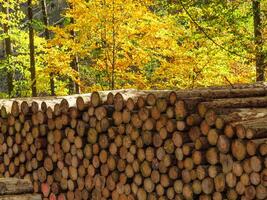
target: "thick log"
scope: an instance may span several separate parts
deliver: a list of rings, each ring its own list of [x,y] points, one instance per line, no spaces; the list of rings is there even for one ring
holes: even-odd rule
[[[0,196],[0,200],[42,200],[41,195],[39,194],[21,194],[19,195],[4,195]]]
[[[26,179],[8,178],[0,178],[0,193],[1,195],[12,194],[18,194],[29,193],[33,192],[33,187],[32,183],[28,180]]]
[[[238,98],[233,98],[221,99],[217,99],[210,101],[202,101],[201,104],[202,104],[209,108],[263,108],[267,106],[267,97],[265,96],[261,97],[256,97]]]
[[[224,119],[226,123],[238,121],[250,120],[255,119],[262,118],[267,116],[267,109],[265,108],[259,108],[255,107],[251,108],[235,108],[232,107],[228,108],[216,108],[216,113],[221,116],[223,116]]]

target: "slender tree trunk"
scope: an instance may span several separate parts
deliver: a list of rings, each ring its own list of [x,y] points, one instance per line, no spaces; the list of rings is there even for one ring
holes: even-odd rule
[[[71,67],[78,73],[79,73],[79,61],[78,56],[75,55],[71,63]],[[80,88],[79,84],[74,81],[71,80],[71,84],[72,90],[75,94],[80,94]],[[71,33],[74,39],[75,35],[75,32],[73,31],[71,31]]]
[[[109,57],[108,55],[109,51],[107,43],[108,43],[107,40],[107,19],[104,15],[103,24],[100,25],[104,27],[104,28],[102,36],[101,35],[102,41],[102,47],[104,51],[104,58],[106,70],[107,77],[108,81],[109,89],[111,89],[111,81],[112,83],[110,75],[109,65],[108,60],[109,62]],[[102,6],[105,8],[107,7],[106,0],[103,0]]]
[[[112,2],[113,9],[112,20],[112,30],[113,28],[112,33],[112,70],[111,74],[112,72],[111,83],[111,88],[112,90],[115,89],[115,66],[116,62],[115,53],[116,44],[115,35],[115,4],[114,0]]]
[[[27,1],[28,5],[28,10],[29,28],[29,39],[30,57],[30,66],[31,80],[32,84],[31,82],[32,95],[33,97],[37,96],[36,81],[36,77],[35,60],[35,55],[34,38],[34,32],[32,22],[33,24],[33,17],[32,4],[32,0],[29,0]]]
[[[79,84],[74,81],[70,79],[70,82],[69,93],[73,93],[80,94],[80,88]],[[71,64],[72,69],[74,69],[79,75],[79,59],[77,55],[74,55]],[[70,33],[71,35],[73,40],[75,40],[76,34],[74,30],[73,29]],[[74,8],[73,7],[72,4],[69,4],[70,9]],[[74,19],[72,17],[71,19],[71,23],[74,23]]]
[[[262,26],[260,10],[260,1],[258,0],[253,0],[252,3],[253,12],[254,22],[254,39],[256,47],[255,55],[256,59],[256,80],[259,81],[264,81],[265,79],[264,72],[265,68],[264,61],[265,57],[263,51],[263,43],[262,30]]]
[[[44,32],[46,40],[49,40],[50,38],[50,34],[48,28],[49,22],[47,8],[46,0],[41,0],[42,11],[43,17],[43,22],[45,26],[45,28]],[[55,88],[54,79],[54,75],[51,71],[50,76],[50,85],[51,95],[54,96],[55,96]]]
[[[3,23],[3,30],[6,35],[5,40],[5,52],[7,59],[8,64],[7,65],[6,69],[7,73],[7,79],[8,93],[10,97],[13,89],[13,72],[11,68],[10,70],[10,57],[12,54],[11,40],[9,34],[9,25],[5,23],[4,25]],[[7,21],[9,17],[9,8],[3,6],[3,11],[7,17]]]

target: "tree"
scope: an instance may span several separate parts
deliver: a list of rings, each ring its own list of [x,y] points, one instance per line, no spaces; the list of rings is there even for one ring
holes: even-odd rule
[[[28,10],[29,28],[29,40],[30,58],[30,65],[31,81],[31,85],[32,95],[33,97],[37,96],[36,79],[35,59],[35,55],[34,38],[33,19],[33,13],[32,9],[33,3],[32,5],[32,0],[27,0]]]
[[[255,73],[255,69],[253,65],[254,59],[253,51],[254,47],[253,36],[253,21],[251,13],[251,1],[244,1],[240,0],[230,1],[226,0],[202,1],[196,1],[184,0],[172,1],[164,0],[157,3],[155,11],[160,15],[172,15],[177,17],[177,23],[182,25],[183,28],[186,28],[184,36],[180,37],[180,41],[190,40],[191,48],[188,48],[188,51],[194,58],[195,65],[188,68],[190,79],[184,82],[184,87],[189,87],[204,86],[218,84],[222,84],[249,82],[256,79]]]
[[[41,5],[43,18],[43,22],[45,27],[44,31],[45,39],[48,40],[50,39],[50,34],[48,28],[49,24],[49,20],[48,16],[46,0],[41,0]],[[50,73],[50,85],[51,95],[54,96],[55,94],[55,86],[54,77],[53,73]]]
[[[50,41],[50,46],[56,47],[57,53],[51,51],[49,59],[51,66],[56,65],[65,66],[67,61],[70,64],[72,55],[78,55],[80,59],[80,66],[90,72],[92,78],[89,88],[94,89],[114,89],[120,87],[133,87],[133,85],[138,88],[149,88],[149,83],[146,79],[146,72],[145,65],[155,60],[162,66],[172,66],[177,59],[181,59],[187,63],[187,58],[183,55],[185,48],[176,43],[177,34],[181,34],[172,18],[159,17],[149,10],[150,1],[133,1],[129,0],[125,1],[118,0],[86,1],[81,0],[77,1],[70,0],[69,3],[73,3],[72,8],[68,9],[65,15],[66,17],[75,19],[74,23],[70,23],[62,28],[58,27],[52,28],[56,36]],[[75,40],[72,39],[71,30],[76,30]],[[56,54],[61,57],[64,55],[64,59],[56,58]]]
[[[78,79],[80,79],[79,72],[79,59],[77,55],[75,54],[74,53],[72,60],[70,64],[73,70],[75,70],[78,74]],[[74,93],[75,92],[76,94],[80,94],[80,87],[77,81],[76,82],[71,80],[70,81],[70,93]],[[74,29],[69,31],[71,32],[70,33],[73,41],[75,42],[75,40],[76,34]],[[70,23],[74,24],[75,23],[75,19],[71,17],[70,19]],[[72,3],[69,3],[70,10],[73,6]]]
[[[255,51],[256,69],[256,80],[259,81],[264,81],[265,79],[264,70],[265,72],[265,62],[264,64],[265,56],[263,50],[264,38],[263,40],[262,31],[261,13],[260,8],[260,1],[258,0],[254,0],[252,1],[252,5],[254,24],[254,33]]]
[[[10,67],[10,58],[12,54],[11,37],[10,39],[9,30],[9,23],[8,25],[9,17],[9,11],[10,13],[8,2],[7,4],[3,4],[2,7],[3,13],[5,14],[6,18],[5,22],[3,24],[3,29],[5,36],[5,40],[4,38],[5,44],[5,52],[7,60],[7,64],[6,68],[7,74],[7,78],[8,92],[9,96],[11,96],[13,88],[13,71]]]

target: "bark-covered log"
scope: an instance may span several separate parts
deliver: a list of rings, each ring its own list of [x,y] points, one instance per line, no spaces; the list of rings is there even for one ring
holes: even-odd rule
[[[267,106],[267,97],[265,96],[261,97],[256,97],[238,98],[233,98],[221,99],[217,99],[210,101],[204,102],[206,101],[202,101],[201,104],[204,104],[206,107],[211,108],[255,108],[259,107],[262,108]]]
[[[12,194],[18,194],[29,193],[33,192],[33,188],[32,184],[29,180],[25,179],[9,178],[0,178],[0,193],[1,195]]]
[[[0,200],[42,200],[41,195],[39,194],[21,194],[19,195],[4,195],[0,196]]]

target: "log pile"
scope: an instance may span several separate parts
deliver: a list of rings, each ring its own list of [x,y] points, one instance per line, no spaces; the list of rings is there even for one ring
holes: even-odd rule
[[[0,176],[25,178],[31,180],[35,193],[41,193],[44,199],[58,200],[69,199],[140,199],[216,199],[267,199],[267,191],[267,91],[265,87],[252,88],[248,87],[240,87],[235,89],[213,89],[208,92],[175,92],[145,91],[125,97],[120,93],[106,93],[105,98],[97,92],[92,93],[89,100],[81,97],[76,97],[76,105],[70,105],[67,100],[63,99],[52,107],[45,102],[40,103],[23,101],[12,101],[10,112],[3,105],[1,109],[0,128]]]

